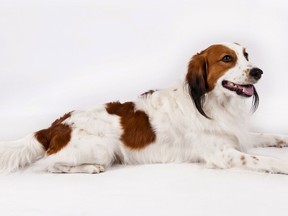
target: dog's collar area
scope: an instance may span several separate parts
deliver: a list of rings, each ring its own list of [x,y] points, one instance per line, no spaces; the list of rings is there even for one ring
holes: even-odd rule
[[[237,94],[242,96],[249,97],[253,96],[255,91],[254,88],[255,87],[251,84],[248,84],[244,85],[236,84],[230,81],[225,80],[223,81],[222,82],[222,86],[227,89],[231,91],[235,91]]]

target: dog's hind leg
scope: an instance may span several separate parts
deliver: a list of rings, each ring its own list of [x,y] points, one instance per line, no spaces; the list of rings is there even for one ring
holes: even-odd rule
[[[101,165],[93,164],[85,164],[74,166],[65,165],[59,164],[55,164],[52,166],[48,167],[48,171],[54,173],[80,173],[97,174],[101,172],[104,172],[105,168]]]

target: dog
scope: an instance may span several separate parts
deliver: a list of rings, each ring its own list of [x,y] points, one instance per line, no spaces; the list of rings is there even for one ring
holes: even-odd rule
[[[280,135],[249,133],[246,121],[251,114],[245,105],[246,98],[252,98],[252,111],[257,110],[259,98],[254,84],[258,82],[263,74],[262,70],[252,65],[249,61],[247,50],[237,43],[224,43],[211,46],[193,56],[188,65],[188,70],[183,82],[175,87],[162,90],[151,90],[143,94],[133,102],[111,102],[92,109],[71,111],[53,122],[49,128],[37,131],[20,140],[0,143],[0,167],[1,173],[10,173],[25,167],[33,167],[37,170],[46,171],[54,173],[101,173],[115,163],[130,164],[169,163],[202,163],[211,168],[218,168],[222,169],[235,168],[264,172],[288,174],[288,164],[276,158],[248,154],[246,150],[249,147],[286,147],[288,142],[288,136]]]

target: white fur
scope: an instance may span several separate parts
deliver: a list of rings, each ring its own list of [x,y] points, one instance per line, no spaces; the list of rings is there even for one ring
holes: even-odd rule
[[[148,116],[156,135],[156,141],[143,149],[137,150],[130,149],[121,142],[120,137],[123,132],[119,116],[108,114],[104,106],[82,111],[74,111],[71,116],[63,122],[73,129],[71,140],[66,147],[57,153],[43,157],[44,151],[39,143],[31,136],[14,144],[8,143],[0,145],[0,166],[3,170],[12,171],[31,163],[42,157],[42,158],[33,164],[33,168],[53,172],[73,172],[98,173],[109,167],[117,160],[125,164],[169,163],[194,162],[206,163],[207,167],[224,168],[235,167],[259,171],[288,174],[288,164],[273,158],[249,155],[245,152],[246,146],[277,146],[280,142],[282,146],[287,146],[288,140],[287,136],[251,134],[247,131],[247,125],[246,121],[249,116],[249,111],[244,103],[247,99],[222,87],[222,80],[228,80],[240,84],[244,84],[248,82],[245,71],[251,69],[252,65],[243,57],[243,49],[240,45],[226,43],[225,45],[234,50],[238,59],[237,64],[229,70],[218,80],[214,89],[205,95],[204,111],[212,120],[206,118],[197,111],[189,94],[186,82],[172,88],[157,91],[149,95],[139,97],[135,102],[136,109],[144,111]]]
[[[0,145],[0,173],[9,173],[34,162],[44,156],[45,152],[41,144],[35,139],[33,134],[31,134],[22,139],[16,141],[8,142],[1,142]]]

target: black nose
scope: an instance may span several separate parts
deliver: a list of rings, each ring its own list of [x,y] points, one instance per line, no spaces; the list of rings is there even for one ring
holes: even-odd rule
[[[261,77],[263,73],[263,71],[261,69],[257,68],[252,68],[249,73],[249,75],[255,79],[255,80],[259,80]]]

